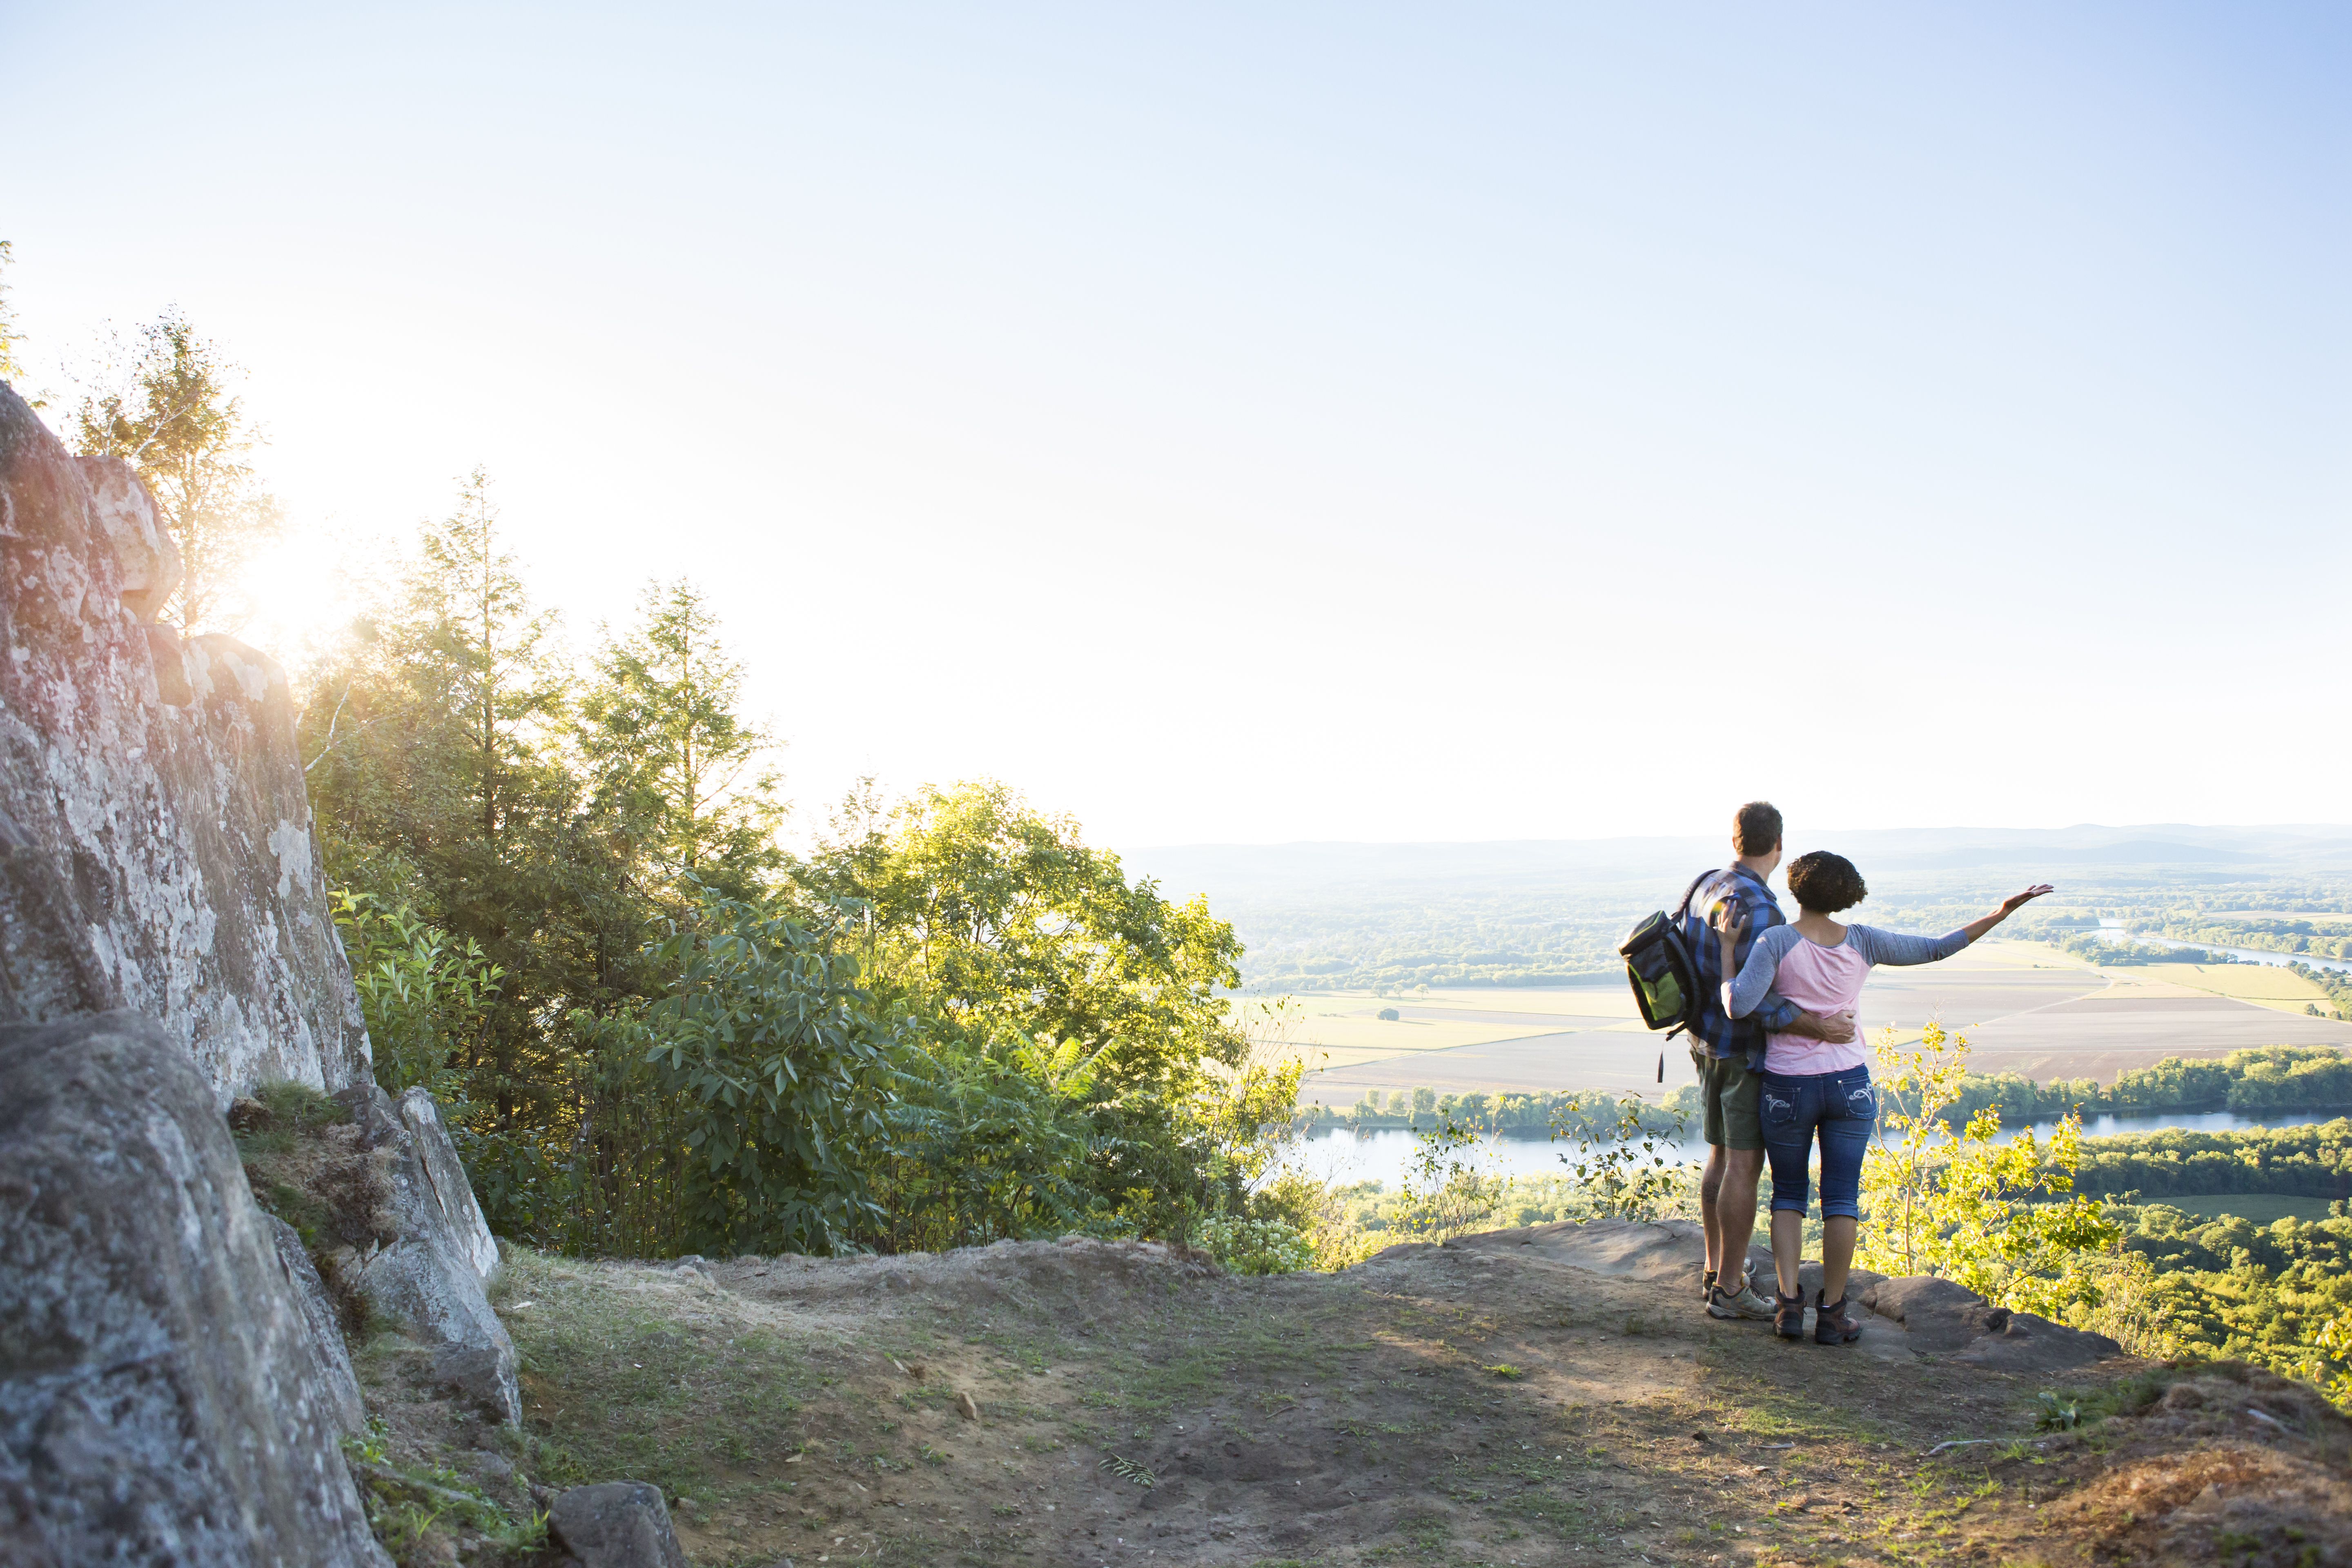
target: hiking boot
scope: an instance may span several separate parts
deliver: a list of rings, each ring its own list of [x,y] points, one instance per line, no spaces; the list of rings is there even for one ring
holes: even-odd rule
[[[1719,1284],[1711,1291],[1706,1309],[1711,1317],[1727,1320],[1771,1321],[1775,1314],[1773,1305],[1757,1293],[1743,1277],[1738,1291],[1727,1291]]]
[[[1805,1304],[1801,1290],[1795,1296],[1778,1295],[1776,1287],[1773,1321],[1775,1333],[1787,1340],[1801,1340],[1804,1336]]]
[[[1826,1345],[1850,1343],[1861,1336],[1864,1327],[1849,1307],[1843,1296],[1835,1303],[1821,1302],[1816,1308],[1815,1342]]]
[[[1709,1268],[1703,1271],[1702,1303],[1712,1300],[1719,1280],[1720,1270]],[[1740,1274],[1740,1288],[1751,1289],[1754,1286],[1756,1265],[1751,1258],[1743,1265]]]

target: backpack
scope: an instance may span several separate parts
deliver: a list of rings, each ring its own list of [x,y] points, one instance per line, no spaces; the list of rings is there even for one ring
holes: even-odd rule
[[[1697,1016],[1701,990],[1698,966],[1683,935],[1682,925],[1697,888],[1716,873],[1712,868],[1692,879],[1673,914],[1656,910],[1640,921],[1619,949],[1643,1019],[1650,1030],[1667,1029],[1666,1040],[1691,1028]],[[1657,1080],[1663,1084],[1664,1055],[1662,1041]]]

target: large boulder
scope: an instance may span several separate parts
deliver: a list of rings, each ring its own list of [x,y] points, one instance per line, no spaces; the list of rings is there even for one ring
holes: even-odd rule
[[[435,1373],[467,1396],[490,1419],[518,1424],[522,1415],[517,1357],[509,1335],[488,1300],[485,1288],[498,1268],[499,1254],[433,1100],[423,1089],[411,1089],[397,1101],[372,1084],[337,1096],[352,1108],[372,1147],[390,1151],[391,1210],[397,1239],[359,1264],[358,1283],[371,1308],[404,1332],[435,1349]]]
[[[366,1429],[366,1411],[335,1306],[314,1263],[295,1227],[272,1215],[261,1216],[289,1285],[302,1310],[304,1326],[320,1373],[320,1385],[327,1409],[341,1434],[356,1436]]]
[[[318,1354],[319,1337],[249,1191],[208,1081],[169,1032],[136,1014],[120,1012],[0,1031],[0,1558],[45,1568],[101,1563],[201,1568],[390,1563],[373,1537],[337,1439],[347,1414]]]
[[[644,1482],[618,1481],[573,1488],[557,1496],[549,1511],[549,1539],[582,1568],[687,1568],[661,1489]]]
[[[181,558],[135,476],[119,460],[73,458],[15,393],[0,384],[0,1023],[37,1022],[125,1006],[149,1016],[200,1066],[219,1108],[259,1080],[294,1079],[331,1090],[366,1081],[371,1068],[363,1022],[323,888],[286,679],[270,659],[223,636],[184,638],[152,619],[180,576]]]
[[[1994,1305],[1949,1279],[1915,1275],[1882,1279],[1872,1284],[1858,1297],[1863,1307],[1902,1326],[1906,1344],[1914,1352],[1961,1363],[2021,1372],[2049,1372],[2077,1368],[2122,1352],[2120,1344],[2111,1338],[2057,1324],[2037,1315]]]
[[[1455,1237],[1444,1246],[1501,1254],[1528,1247],[1529,1255],[1600,1274],[1688,1287],[1696,1293],[1705,1268],[1706,1243],[1704,1229],[1696,1221],[1675,1219],[1651,1220],[1600,1219],[1555,1222]],[[1748,1255],[1761,1289],[1770,1292],[1773,1264],[1769,1246],[1752,1242]],[[1394,1255],[1405,1255],[1409,1243],[1378,1254],[1373,1261]]]
[[[420,1169],[424,1186],[417,1195],[419,1206],[433,1210],[430,1223],[466,1260],[485,1285],[494,1278],[500,1264],[498,1247],[431,1095],[422,1088],[410,1088],[395,1102],[397,1115]]]

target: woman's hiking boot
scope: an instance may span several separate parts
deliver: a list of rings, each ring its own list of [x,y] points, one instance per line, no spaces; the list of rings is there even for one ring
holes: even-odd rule
[[[1820,1302],[1816,1312],[1815,1339],[1818,1343],[1827,1345],[1849,1343],[1858,1339],[1863,1331],[1863,1326],[1849,1306],[1846,1298],[1843,1296],[1836,1303]]]
[[[1702,1302],[1711,1300],[1718,1276],[1718,1271],[1711,1268],[1704,1270],[1702,1288]]]
[[[1774,1331],[1780,1337],[1790,1340],[1801,1340],[1804,1336],[1805,1302],[1801,1290],[1794,1296],[1778,1295],[1776,1284],[1774,1321]]]

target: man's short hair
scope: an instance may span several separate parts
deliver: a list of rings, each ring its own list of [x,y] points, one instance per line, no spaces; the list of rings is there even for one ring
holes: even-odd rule
[[[1738,853],[1742,857],[1769,855],[1780,844],[1783,835],[1782,815],[1769,802],[1753,801],[1741,805],[1735,814],[1734,843]]]
[[[1789,889],[1804,910],[1832,915],[1859,903],[1867,896],[1866,885],[1857,868],[1846,858],[1826,851],[1815,850],[1797,857],[1786,868]]]

